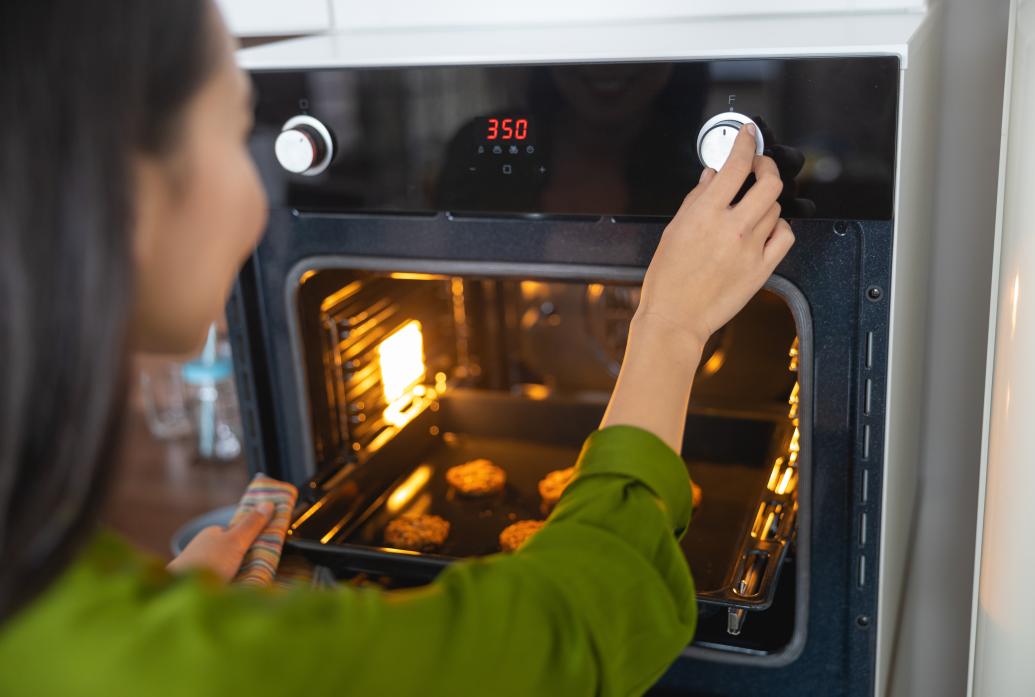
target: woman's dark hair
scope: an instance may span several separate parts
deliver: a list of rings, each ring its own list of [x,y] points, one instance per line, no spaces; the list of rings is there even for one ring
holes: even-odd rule
[[[133,162],[141,154],[160,156],[175,146],[184,109],[214,65],[215,31],[210,0],[43,0],[0,3],[0,470],[0,622],[53,581],[92,534],[117,461],[126,391],[133,282]]]

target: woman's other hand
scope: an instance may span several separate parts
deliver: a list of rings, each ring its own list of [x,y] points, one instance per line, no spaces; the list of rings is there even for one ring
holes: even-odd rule
[[[168,564],[168,570],[177,574],[200,568],[208,569],[228,583],[234,578],[248,549],[270,521],[274,511],[274,504],[264,501],[234,525],[227,528],[212,526],[205,528],[198,533],[177,557]]]
[[[780,217],[781,209],[777,201],[784,187],[777,166],[771,158],[755,155],[754,127],[749,124],[738,135],[729,158],[720,172],[706,168],[697,187],[688,194],[676,215],[666,228],[645,278],[637,320],[642,323],[660,322],[667,330],[685,334],[691,346],[702,346],[711,334],[731,319],[761,287],[793,244],[794,236],[788,224]],[[735,205],[730,205],[751,173],[757,180]]]

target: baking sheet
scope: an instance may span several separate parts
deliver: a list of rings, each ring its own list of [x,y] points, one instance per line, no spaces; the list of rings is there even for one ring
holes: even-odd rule
[[[320,512],[294,531],[296,537],[319,540],[346,549],[371,548],[388,556],[441,558],[443,564],[454,559],[498,553],[498,534],[516,520],[545,518],[537,482],[551,471],[575,464],[584,438],[599,421],[601,410],[597,405],[573,405],[477,395],[455,396],[452,404],[410,426],[409,440],[399,439],[351,478],[336,486],[342,493],[320,504]],[[777,418],[711,412],[689,415],[683,453],[691,477],[703,490],[703,499],[681,544],[693,572],[699,597],[707,601],[709,593],[725,594],[739,558],[741,541],[755,517],[759,495],[768,482],[773,454],[785,435]],[[409,513],[429,513],[443,517],[452,525],[447,542],[430,556],[385,549],[384,530],[392,518]],[[447,468],[478,458],[488,458],[506,471],[509,479],[503,493],[485,498],[463,498],[444,481]],[[429,469],[428,481],[403,506],[391,505],[393,491],[420,467]],[[362,491],[364,496],[346,496],[351,491]]]

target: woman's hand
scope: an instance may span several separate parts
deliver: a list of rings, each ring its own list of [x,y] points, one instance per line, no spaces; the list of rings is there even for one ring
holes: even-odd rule
[[[755,140],[750,125],[742,130],[722,171],[704,170],[700,184],[690,193],[666,229],[645,278],[640,304],[632,323],[622,369],[601,427],[623,424],[639,427],[654,433],[678,453],[681,449],[691,385],[705,342],[713,332],[732,318],[757,292],[793,244],[794,237],[787,223],[780,218],[780,208],[776,201],[783,187],[776,165],[770,158],[754,156]],[[757,180],[736,205],[730,205],[752,172]]]
[[[259,505],[230,528],[212,526],[205,528],[198,533],[177,557],[170,562],[166,568],[173,573],[178,574],[200,568],[209,569],[226,582],[231,581],[235,576],[248,549],[269,522],[274,510],[274,505],[268,501]]]
[[[698,186],[688,194],[676,215],[666,228],[645,278],[637,318],[640,323],[659,322],[669,328],[685,332],[691,345],[703,346],[712,333],[731,319],[761,287],[793,244],[794,237],[788,224],[780,218],[781,209],[777,201],[784,187],[776,165],[772,159],[755,155],[754,127],[749,124],[739,133],[727,162],[719,173],[705,168]],[[752,172],[757,180],[735,206],[730,204]]]

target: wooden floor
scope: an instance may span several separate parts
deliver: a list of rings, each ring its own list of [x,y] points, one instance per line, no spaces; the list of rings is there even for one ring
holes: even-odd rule
[[[102,517],[103,522],[143,549],[166,559],[170,558],[170,541],[174,532],[190,519],[207,511],[237,502],[249,480],[247,468],[243,460],[228,462],[195,462],[188,443],[160,442],[152,437],[139,410],[134,409],[129,416],[126,442],[116,484]]]

